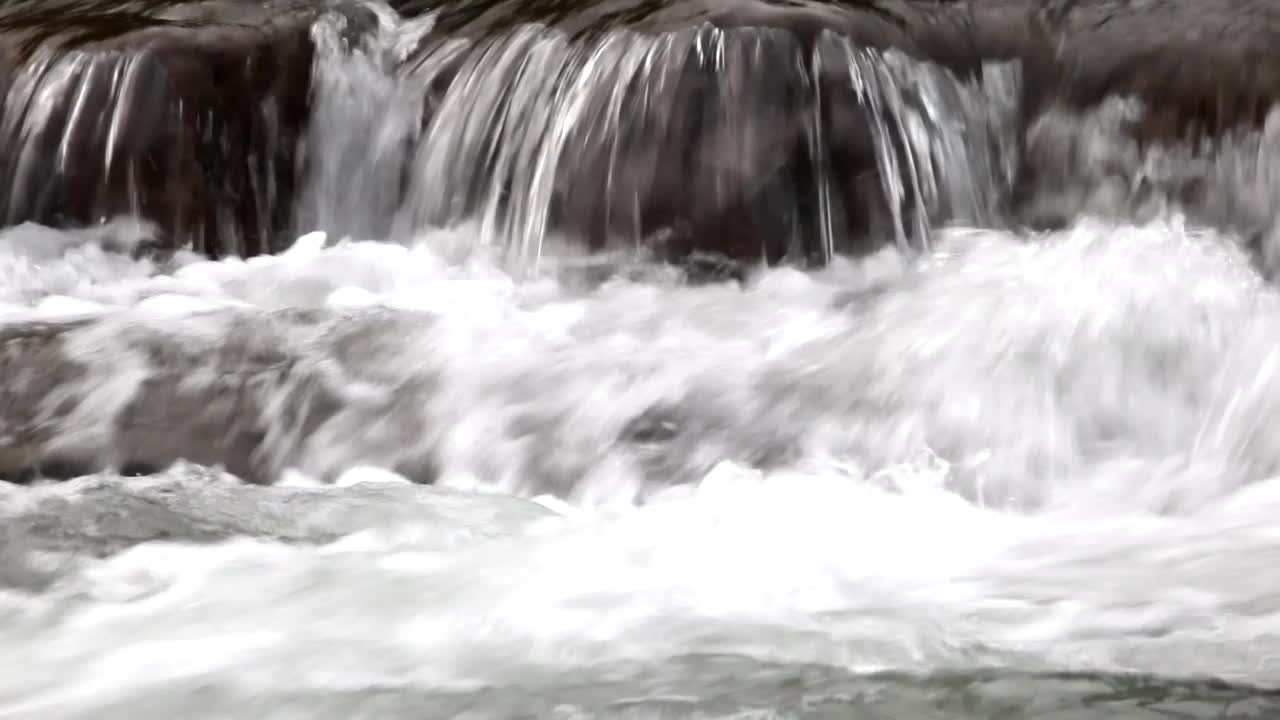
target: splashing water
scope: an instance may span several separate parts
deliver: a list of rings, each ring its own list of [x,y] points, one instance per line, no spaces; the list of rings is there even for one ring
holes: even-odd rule
[[[233,403],[247,426],[260,421],[267,451],[245,470],[285,484],[251,492],[191,467],[143,481],[93,479],[4,494],[13,551],[11,588],[0,593],[0,717],[227,716],[258,706],[263,717],[507,717],[524,712],[591,717],[717,717],[770,708],[788,718],[888,704],[921,717],[1049,717],[1053,707],[1095,707],[1093,717],[1126,717],[1136,697],[1183,708],[1234,702],[1246,718],[1274,712],[1262,692],[1120,679],[1129,672],[1280,686],[1280,590],[1268,569],[1280,558],[1278,444],[1267,430],[1276,412],[1280,301],[1229,240],[1164,222],[1138,227],[1086,222],[1034,241],[990,230],[944,230],[932,255],[909,265],[895,251],[813,273],[768,270],[743,286],[683,286],[655,267],[623,268],[599,285],[566,263],[516,281],[478,251],[458,262],[440,256],[462,231],[436,232],[409,246],[305,238],[281,257],[213,262],[180,256],[169,269],[115,255],[85,235],[57,257],[31,258],[28,227],[0,238],[6,333],[59,329],[42,358],[45,375],[71,364],[86,373],[47,397],[26,398],[49,447],[160,453],[179,444],[218,456],[201,415]],[[148,396],[204,398],[170,426],[137,423]],[[200,544],[148,542],[99,560],[67,554],[73,544],[131,546],[157,527]],[[479,495],[403,485],[403,477],[366,468],[386,468]],[[251,377],[260,367],[292,367],[294,384]],[[338,488],[315,488],[307,477],[339,479]],[[217,539],[247,534],[304,541]],[[519,502],[551,492],[568,501]]]
[[[0,509],[0,718],[645,718],[884,717],[946,720],[1217,717],[1268,720],[1280,714],[1280,455],[1280,293],[1264,279],[1274,265],[1274,115],[1262,130],[1194,149],[1139,147],[1117,129],[1141,111],[1121,98],[1083,119],[1052,111],[1032,125],[1025,144],[1048,190],[1027,212],[1061,213],[1061,229],[1044,235],[1000,229],[1017,163],[1019,68],[989,64],[972,78],[825,32],[805,43],[778,29],[693,26],[656,34],[618,28],[580,35],[531,23],[480,37],[436,35],[433,16],[404,21],[383,4],[327,12],[315,23],[312,113],[302,144],[296,242],[281,255],[213,261],[187,252],[143,258],[159,229],[127,217],[68,232],[28,223],[0,230],[0,479]],[[12,142],[10,220],[64,188],[36,171],[39,153],[104,148],[104,192],[137,193],[126,173],[140,155],[118,127],[147,128],[140,119],[84,111],[89,93],[109,93],[107,107],[156,84],[126,55],[37,55],[10,89],[0,138]],[[739,281],[701,284],[636,252],[696,210],[712,220],[692,234],[766,227],[793,258],[818,248],[823,270],[765,269]],[[862,232],[884,248],[855,261],[841,256]],[[866,138],[841,113],[864,112]],[[151,120],[188,109],[161,103]]]

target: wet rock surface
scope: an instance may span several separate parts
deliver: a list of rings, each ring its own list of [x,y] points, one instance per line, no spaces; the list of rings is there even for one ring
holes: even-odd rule
[[[220,465],[249,482],[271,482],[300,459],[304,446],[325,442],[326,433],[354,430],[343,418],[353,412],[368,421],[380,413],[394,417],[396,426],[369,438],[369,458],[421,482],[432,482],[435,470],[404,438],[424,435],[432,380],[431,368],[405,365],[390,372],[367,361],[379,352],[378,339],[425,337],[431,326],[430,318],[419,313],[292,311],[262,314],[215,308],[205,314],[203,332],[173,334],[162,317],[128,314],[105,318],[7,324],[0,333],[0,366],[9,369],[1,388],[0,435],[4,440],[0,478],[28,482],[43,477],[64,478],[108,467],[150,469],[166,467],[179,459]],[[350,386],[351,372],[364,377],[365,393]],[[318,362],[308,352],[327,346],[326,359]],[[388,333],[388,322],[402,330],[398,336]],[[326,479],[334,480],[333,469],[319,473]]]
[[[388,473],[372,473],[373,482],[359,482],[359,470],[350,475],[357,484],[335,487],[248,486],[219,470],[181,462],[159,474],[137,477],[103,474],[81,477],[61,484],[24,487],[0,482],[0,586],[39,589],[83,559],[102,558],[148,542],[210,543],[239,538],[256,538],[288,543],[325,544],[362,531],[420,528],[416,536],[429,535],[442,547],[468,538],[483,539],[486,527],[496,536],[551,514],[535,503],[505,496],[484,496],[387,480]]]
[[[584,125],[575,144],[580,156],[559,162],[556,193],[540,200],[547,224],[598,250],[626,235],[671,259],[710,252],[745,261],[823,263],[834,253],[866,253],[894,231],[889,216],[931,203],[902,176],[903,196],[886,198],[881,185],[921,158],[888,166],[876,146],[875,122],[848,84],[846,63],[825,49],[823,36],[839,37],[862,49],[901,51],[915,60],[938,63],[963,83],[982,74],[984,63],[1015,61],[1022,70],[1018,101],[1024,130],[1046,113],[1091,111],[1109,98],[1132,98],[1147,108],[1123,128],[1138,145],[1185,143],[1261,127],[1280,90],[1280,15],[1270,3],[1185,0],[971,0],[967,2],[710,2],[405,0],[386,5],[218,2],[44,0],[8,4],[0,13],[0,89],[3,93],[0,214],[9,224],[30,220],[65,228],[94,224],[123,213],[154,221],[164,242],[217,256],[276,252],[301,230],[299,204],[336,202],[302,198],[319,148],[303,146],[318,111],[315,21],[326,13],[342,16],[349,53],[386,23],[385,10],[406,19],[431,17],[421,37],[403,40],[386,71],[403,79],[440,65],[398,100],[406,113],[420,103],[420,117],[405,121],[400,151],[392,146],[382,204],[419,192],[398,176],[433,176],[431,166],[414,167],[407,149],[439,132],[438,106],[458,77],[479,89],[468,62],[500,63],[501,38],[534,24],[554,28],[537,42],[548,48],[560,41],[587,50],[610,33],[632,32],[652,38],[704,26],[724,32],[715,64],[676,55],[664,59],[672,92],[639,127]],[[404,216],[412,229],[424,222],[458,222],[513,193],[530,192],[513,176],[494,175],[480,191],[446,177],[450,196]],[[515,72],[483,82],[506,82],[535,94],[546,91]],[[581,57],[538,72],[572,79]],[[515,206],[496,212],[514,216],[520,229],[541,233]],[[500,137],[496,143],[514,158],[524,138]],[[643,84],[636,76],[597,80],[619,86]],[[1044,173],[1032,152],[1020,174]],[[799,76],[787,69],[793,55],[808,66]],[[1021,130],[992,141],[1016,147]],[[718,116],[717,105],[732,105],[733,116]],[[588,139],[612,133],[615,145]],[[446,147],[467,135],[441,138]]]
[[[0,198],[0,217],[8,224],[34,221],[59,227],[92,225],[127,213],[155,222],[168,246],[187,246],[211,255],[252,255],[281,249],[279,234],[285,230],[294,179],[296,140],[304,127],[312,57],[308,31],[315,12],[298,12],[295,4],[45,2],[8,4],[0,13],[0,89],[6,90],[0,122],[0,177],[7,191]]]

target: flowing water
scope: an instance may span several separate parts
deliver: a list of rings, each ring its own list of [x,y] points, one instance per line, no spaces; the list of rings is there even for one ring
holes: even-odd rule
[[[714,42],[730,79],[746,77],[763,31],[716,38],[707,29],[654,37],[608,34],[584,51],[541,28],[517,29],[463,65],[427,128],[398,111],[448,46],[398,70],[431,19],[406,23],[384,13],[374,25],[380,44],[317,58],[318,115],[306,139],[309,182],[296,210],[299,224],[329,231],[304,234],[284,253],[242,260],[139,255],[154,229],[126,218],[74,232],[24,224],[0,231],[0,473],[17,480],[34,456],[64,468],[114,468],[60,483],[0,484],[0,718],[918,718],[923,719],[1270,718],[1280,716],[1280,447],[1280,295],[1267,278],[1269,177],[1273,127],[1175,167],[1216,182],[1201,205],[1146,212],[1055,187],[1055,209],[1071,216],[1052,233],[1002,229],[993,212],[1012,161],[988,141],[1000,137],[1013,69],[990,67],[980,87],[848,46],[842,62],[885,112],[876,156],[892,215],[879,252],[806,270],[780,266],[710,283],[629,250],[586,256],[550,237],[551,199],[587,164],[567,138],[595,150],[634,130],[618,130],[632,93],[661,92],[658,70]],[[1155,164],[1076,122],[1090,142],[1057,141],[1122,176]],[[498,83],[522,62],[535,79],[563,75],[562,84]],[[824,220],[813,226],[828,249],[842,230]],[[828,128],[817,120],[804,131],[818,149]]]
[[[709,189],[694,201],[710,205],[728,204],[724,187],[737,179],[767,176],[781,129],[778,115],[791,113],[798,101],[813,105],[812,115],[801,122],[812,177],[799,188],[818,199],[816,233],[825,258],[834,253],[828,124],[821,115],[824,74],[835,75],[837,87],[853,92],[872,117],[871,133],[895,242],[901,246],[926,245],[931,220],[941,215],[975,221],[991,219],[998,182],[1013,173],[1007,145],[996,143],[1010,131],[1018,72],[1009,64],[990,64],[977,84],[963,83],[935,65],[914,61],[899,52],[880,53],[859,48],[845,38],[827,32],[806,53],[790,31],[752,28],[726,31],[707,24],[654,36],[623,30],[611,31],[590,43],[574,43],[561,31],[533,25],[479,44],[451,40],[434,49],[398,79],[416,89],[428,85],[462,55],[466,58],[439,104],[413,160],[412,178],[395,224],[402,230],[449,223],[479,210],[478,243],[496,244],[515,238],[519,257],[539,257],[555,197],[589,194],[603,155],[607,228],[638,245],[640,216],[622,202],[642,203],[640,196],[662,169],[624,165],[616,156],[646,147],[679,146],[668,139],[692,133],[702,141],[695,151],[716,157],[688,169],[687,187]],[[376,115],[364,95],[329,86],[321,90],[318,115],[357,132],[366,129],[349,119],[352,112]],[[378,138],[397,140],[417,126],[401,101],[379,117]],[[336,46],[322,72],[349,80],[369,61],[368,50],[343,53]],[[382,182],[363,182],[364,192],[386,201],[390,166],[377,160],[361,164]],[[713,73],[716,90],[710,100],[683,97],[690,74]],[[791,215],[804,200],[795,192],[771,200],[769,213]],[[419,26],[393,26],[391,43],[415,39]],[[341,206],[315,223],[330,228],[353,213]],[[361,201],[355,217],[386,217],[376,202]],[[319,127],[317,156],[327,154],[334,137]],[[320,203],[331,209],[332,185],[321,186]],[[365,153],[367,134],[347,136]],[[328,42],[338,31],[318,25]],[[348,174],[354,163],[330,165]],[[920,200],[913,213],[907,208],[909,198]]]

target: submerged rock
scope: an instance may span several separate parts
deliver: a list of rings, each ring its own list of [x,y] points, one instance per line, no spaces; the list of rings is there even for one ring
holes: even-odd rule
[[[371,363],[383,344],[428,339],[431,319],[419,313],[374,310],[354,313],[291,311],[263,314],[212,306],[175,328],[168,316],[144,310],[58,322],[35,322],[0,326],[0,415],[0,478],[15,481],[42,477],[65,478],[109,468],[148,471],[180,460],[221,465],[248,482],[273,483],[288,467],[299,467],[327,481],[354,463],[380,464],[424,484],[436,478],[427,440],[434,367],[408,356],[391,363]],[[364,437],[355,455],[332,456],[331,438]]]
[[[505,496],[474,494],[406,483],[359,483],[346,487],[252,486],[214,469],[181,462],[157,475],[134,479],[112,474],[89,475],[65,483],[25,488],[0,483],[0,515],[5,533],[0,539],[0,585],[30,586],[44,576],[39,568],[49,562],[32,557],[107,556],[147,541],[210,543],[238,537],[264,538],[293,543],[326,543],[360,532],[419,528],[414,540],[440,546],[512,533],[551,512],[533,502]]]

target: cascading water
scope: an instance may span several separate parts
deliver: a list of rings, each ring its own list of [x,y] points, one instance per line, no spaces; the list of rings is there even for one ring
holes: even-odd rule
[[[280,249],[277,237],[290,213],[296,136],[306,100],[307,67],[297,59],[307,54],[298,38],[288,36],[289,21],[257,18],[241,7],[235,20],[254,30],[245,37],[191,41],[170,27],[143,25],[136,41],[118,33],[129,19],[79,17],[74,0],[53,0],[37,5],[34,15],[51,27],[29,27],[19,2],[0,9],[0,91],[4,92],[0,122],[0,216],[8,226],[30,220],[61,228],[91,226],[131,215],[154,222],[167,245],[180,245],[213,254],[253,255]],[[269,46],[279,57],[264,61]],[[59,13],[58,4],[73,5]]]
[[[339,235],[389,238],[393,218],[403,195],[404,158],[420,135],[423,88],[405,80],[400,72],[407,56],[432,24],[432,15],[404,23],[389,7],[371,6],[375,26],[367,32],[351,32],[349,15],[336,12],[324,15],[313,25],[312,33],[317,49],[312,89],[314,108],[304,146],[304,184],[294,223],[299,227],[320,228]]]
[[[0,598],[0,718],[928,718],[932,719],[1275,718],[1280,711],[1280,439],[1280,295],[1274,285],[1277,118],[1188,147],[1139,142],[1131,131],[1147,110],[1132,98],[1021,117],[1025,66],[1000,60],[959,72],[837,32],[702,23],[570,30],[551,22],[514,22],[483,33],[428,13],[405,19],[388,6],[335,4],[310,20],[308,123],[284,151],[291,86],[274,87],[244,121],[192,125],[191,88],[124,47],[32,55],[7,86],[0,165],[10,226],[0,230],[0,479]],[[253,190],[223,199],[242,214],[210,225],[173,223],[152,189],[115,174],[160,156],[138,150],[171,109],[183,149],[253,148],[234,171],[201,187]],[[285,252],[241,259],[154,251],[179,230],[245,228],[260,238],[287,224],[299,236]],[[706,249],[754,260],[824,260],[819,269],[786,262],[719,281],[658,259]],[[74,202],[83,187],[99,194],[79,205],[139,216],[57,230],[37,204]],[[142,113],[127,101],[143,89],[173,101]],[[258,60],[264,77],[288,77],[287,68]]]
[[[991,223],[1015,170],[1017,65],[990,64],[977,83],[963,82],[939,66],[858,47],[845,38],[826,32],[808,49],[790,31],[765,28],[723,29],[707,24],[656,35],[623,29],[582,40],[543,25],[524,25],[492,38],[429,38],[430,15],[403,26],[382,15],[373,30],[348,34],[348,16],[334,13],[318,23],[316,110],[306,147],[315,164],[301,202],[301,226],[357,237],[410,237],[424,229],[474,220],[479,244],[509,248],[517,262],[536,262],[552,230],[598,246],[642,247],[647,239],[699,214],[732,226],[729,215],[766,201],[768,214],[788,219],[790,237],[768,239],[800,258],[816,236],[816,256],[830,260],[851,230],[852,214],[885,205],[889,231],[899,247],[927,248],[930,228],[942,221]],[[833,177],[832,147],[852,141],[830,116],[841,111],[822,99],[840,96],[849,92],[869,117],[874,163],[857,170],[877,176],[882,187],[860,207],[837,191],[849,183]],[[790,168],[808,170],[779,189],[769,185]]]
[[[137,75],[145,65],[145,57],[130,54],[42,51],[29,61],[28,68],[13,84],[5,101],[6,112],[0,136],[13,151],[7,154],[4,175],[7,185],[5,215],[10,223],[36,212],[36,206],[57,206],[67,189],[61,187],[80,153],[102,149],[101,175],[113,181],[94,189],[102,193],[123,191],[133,204],[136,168],[119,168],[120,145],[129,118],[125,116],[136,100],[129,96],[137,90]],[[53,182],[36,165],[47,155],[53,155],[57,181]],[[102,107],[111,109],[106,113],[99,112]]]

